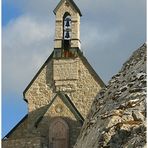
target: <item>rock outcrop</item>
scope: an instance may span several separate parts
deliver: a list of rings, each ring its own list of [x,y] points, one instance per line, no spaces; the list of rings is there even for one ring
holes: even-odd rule
[[[102,89],[96,97],[91,109],[85,121],[80,135],[74,148],[139,148],[146,147],[146,44],[145,44],[134,52],[132,56],[129,59],[123,66],[119,73],[112,77],[107,87]]]

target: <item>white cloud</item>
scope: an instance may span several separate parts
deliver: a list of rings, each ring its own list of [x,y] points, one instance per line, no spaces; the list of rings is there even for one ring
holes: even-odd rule
[[[125,1],[113,0],[108,1],[102,0],[92,0],[94,1],[86,0],[74,0],[81,10],[83,15],[81,19],[81,37],[82,47],[85,51],[89,61],[91,62],[99,74],[101,73],[102,78],[107,82],[112,75],[116,71],[114,70],[120,69],[120,65],[117,63],[121,63],[128,58],[129,54],[129,50],[135,50],[141,44],[145,41],[145,16],[146,18],[145,9],[146,0],[123,0]],[[60,0],[28,0],[30,1],[22,0],[14,0],[15,5],[23,11],[23,15],[10,22],[3,29],[3,86],[4,90],[11,89],[15,91],[19,91],[18,88],[24,89],[31,79],[35,74],[38,68],[43,64],[45,60],[50,54],[53,49],[54,31],[54,24],[55,20],[53,12],[54,9]],[[12,4],[12,1],[8,0],[6,1]],[[14,83],[16,87],[13,87]]]
[[[15,20],[12,21],[3,28],[3,36],[2,41],[3,55],[2,60],[3,72],[2,70],[3,76],[3,90],[12,90],[17,92],[19,91],[23,91],[27,85],[37,70],[43,63],[45,60],[49,55],[53,49],[53,42],[50,40],[53,40],[54,29],[49,30],[49,24],[45,22],[39,22],[29,16],[21,16]]]
[[[109,30],[104,30],[104,28],[103,27],[98,25],[99,26],[87,24],[83,24],[83,29],[81,34],[82,38],[81,36],[82,42],[82,48],[85,50],[90,51],[97,50],[99,51],[103,49],[99,48],[95,48],[98,47],[101,45],[111,44],[115,44],[120,38],[120,37],[124,31],[124,27],[122,26],[118,26],[118,28],[114,28]],[[88,35],[83,35],[85,34],[87,34],[85,33],[88,32],[89,35],[89,38]],[[89,30],[89,32],[87,31],[88,30]]]

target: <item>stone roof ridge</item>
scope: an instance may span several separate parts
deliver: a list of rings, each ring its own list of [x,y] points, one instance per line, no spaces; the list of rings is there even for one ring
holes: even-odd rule
[[[58,94],[56,93],[52,98],[50,102],[48,103],[50,104],[47,104],[44,110],[41,115],[37,118],[34,124],[35,127],[37,127],[40,122],[45,114],[46,114],[47,111],[50,107],[56,98]]]
[[[84,122],[84,118],[83,117],[77,109],[69,96],[66,94],[59,92],[59,96],[61,96],[65,97],[65,101],[68,101],[69,104],[72,110],[71,111],[75,114],[78,114],[75,116],[79,117],[79,119],[83,122]],[[67,102],[65,102],[65,103],[66,103]],[[73,112],[73,111],[74,111],[75,112]]]
[[[53,12],[54,12],[55,15],[56,13],[59,8],[63,3],[64,2],[66,1],[70,3],[73,8],[80,14],[81,17],[82,15],[82,14],[80,10],[73,0],[61,0],[56,7]]]

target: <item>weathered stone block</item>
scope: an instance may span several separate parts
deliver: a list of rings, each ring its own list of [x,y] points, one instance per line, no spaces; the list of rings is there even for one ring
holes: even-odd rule
[[[78,79],[79,62],[79,60],[77,59],[60,59],[62,60],[58,59],[60,60],[53,60],[53,77],[54,81],[69,80],[74,80]]]

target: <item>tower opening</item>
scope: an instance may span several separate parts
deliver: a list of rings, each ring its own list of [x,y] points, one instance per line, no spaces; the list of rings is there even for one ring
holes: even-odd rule
[[[70,55],[71,40],[71,33],[72,29],[71,28],[71,15],[67,12],[66,12],[63,17],[63,45],[64,53],[64,57],[69,57]]]

